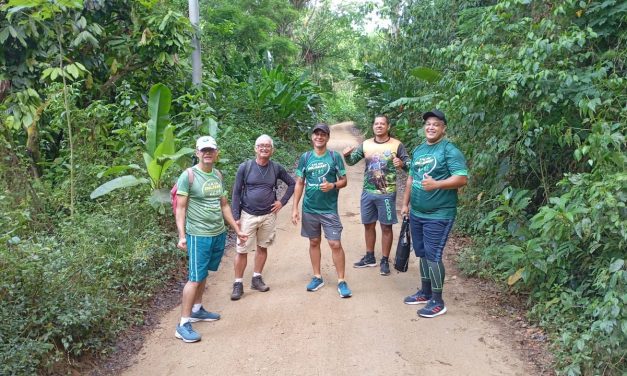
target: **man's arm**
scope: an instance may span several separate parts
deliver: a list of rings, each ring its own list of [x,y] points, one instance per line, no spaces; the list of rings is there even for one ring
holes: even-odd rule
[[[467,176],[459,175],[453,175],[446,179],[442,180],[435,180],[429,175],[425,174],[422,182],[422,186],[425,191],[430,191],[438,189],[457,189],[462,187],[466,185],[468,180]]]
[[[178,240],[177,247],[180,249],[185,250],[187,249],[186,242],[186,235],[185,228],[186,214],[188,202],[188,196],[178,195],[177,199],[177,203],[175,219],[179,238]]]
[[[411,159],[406,150],[405,146],[402,143],[398,146],[396,155],[393,160],[393,163],[396,168],[400,168],[404,170],[405,172],[409,171],[409,167],[411,160]]]
[[[294,193],[293,198],[292,221],[293,224],[297,224],[300,218],[298,206],[302,196],[304,188],[304,180],[298,176],[296,179]]]
[[[347,165],[352,166],[359,162],[360,160],[364,158],[363,143],[357,146],[349,146],[343,149],[342,154],[343,155]]]
[[[404,194],[403,198],[401,211],[401,215],[404,216],[408,215],[409,211],[409,206],[411,191],[412,186],[413,182],[413,178],[412,177],[408,175],[407,177]]]
[[[220,199],[221,210],[224,218],[227,223],[233,228],[241,242],[245,242],[247,240],[248,236],[240,230],[239,226],[233,217],[231,208],[226,197],[222,196]]]
[[[283,166],[280,166],[280,172],[279,179],[283,181],[287,185],[287,189],[280,201],[282,206],[285,206],[294,193],[296,183],[294,179],[288,173]]]
[[[240,219],[241,209],[241,194],[242,188],[244,184],[243,179],[243,173],[244,175],[243,169],[241,164],[237,171],[232,193],[232,216],[236,221]]]

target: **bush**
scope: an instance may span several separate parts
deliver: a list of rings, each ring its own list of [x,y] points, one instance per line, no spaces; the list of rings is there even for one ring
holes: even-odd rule
[[[181,254],[175,250],[174,241],[162,234],[155,220],[155,213],[143,209],[144,203],[119,206],[105,212],[76,216],[73,222],[60,223],[54,234],[42,235],[0,249],[0,269],[3,277],[0,283],[0,335],[1,343],[0,374],[33,374],[45,369],[50,370],[69,356],[73,358],[88,353],[106,353],[117,333],[132,324],[140,323],[144,313],[140,306],[147,303],[176,267]]]

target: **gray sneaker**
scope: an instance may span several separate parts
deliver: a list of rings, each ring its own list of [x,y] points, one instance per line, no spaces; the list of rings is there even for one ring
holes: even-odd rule
[[[269,290],[271,288],[265,284],[263,280],[261,275],[252,278],[251,284],[251,288],[255,290],[257,290],[261,292],[265,292]]]
[[[234,283],[233,284],[233,290],[231,296],[231,300],[239,300],[243,294],[243,283],[241,282],[236,282]]]
[[[387,258],[381,258],[380,263],[380,275],[385,276],[389,275],[390,273],[390,271],[389,262]]]
[[[376,260],[375,256],[374,258],[374,253],[371,253],[367,252],[359,261],[354,263],[353,266],[354,268],[358,268],[373,267],[377,265]]]

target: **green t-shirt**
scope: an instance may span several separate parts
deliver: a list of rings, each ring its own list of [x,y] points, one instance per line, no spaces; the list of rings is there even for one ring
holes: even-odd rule
[[[328,150],[320,157],[313,151],[302,154],[299,160],[298,167],[296,171],[296,175],[304,180],[305,188],[302,208],[303,212],[314,214],[324,214],[337,213],[338,190],[334,189],[324,193],[320,189],[320,184],[325,180],[331,183],[337,182],[339,177],[346,175],[344,163],[341,157],[337,152],[333,152],[333,157]]]
[[[393,159],[398,156],[405,164],[406,167],[410,159],[404,146],[399,140],[390,137],[388,141],[383,143],[378,143],[372,138],[365,141],[356,148],[351,154],[346,157],[346,163],[351,166],[365,158],[365,171],[363,191],[374,194],[391,194],[397,192],[397,170],[393,163]]]
[[[184,170],[177,182],[177,195],[188,196],[188,205],[186,215],[186,222],[185,229],[187,234],[198,236],[214,236],[222,234],[226,229],[220,203],[221,197],[225,197],[228,194],[224,188],[222,180],[216,173],[215,167],[210,173],[204,172],[195,165],[192,169],[194,176],[191,188],[189,186],[189,182],[188,173]]]
[[[462,153],[451,143],[447,140],[443,140],[431,146],[425,142],[417,147],[413,152],[410,168],[410,175],[413,179],[411,190],[411,213],[416,216],[429,219],[454,219],[456,215],[457,197],[457,189],[438,189],[430,191],[423,191],[422,184],[423,177],[426,173],[435,180],[443,180],[455,175],[468,176],[466,161]]]

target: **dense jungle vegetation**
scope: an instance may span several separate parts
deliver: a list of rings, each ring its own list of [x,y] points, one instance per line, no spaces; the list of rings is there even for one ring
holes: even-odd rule
[[[153,297],[166,280],[176,279],[184,257],[174,246],[174,224],[166,194],[181,170],[191,164],[190,151],[198,135],[215,134],[221,149],[219,165],[229,187],[238,164],[253,154],[254,139],[263,132],[275,136],[278,160],[290,166],[295,153],[306,149],[308,131],[315,122],[352,120],[367,130],[375,113],[390,114],[394,134],[410,148],[421,142],[421,112],[438,107],[448,115],[448,134],[469,160],[471,179],[464,191],[456,229],[475,239],[458,261],[465,272],[497,281],[506,291],[527,297],[530,318],[548,332],[558,375],[621,375],[627,372],[627,211],[625,135],[627,120],[627,2],[616,0],[559,1],[509,0],[387,0],[334,7],[328,1],[266,0],[202,0],[198,27],[188,20],[188,0],[9,0],[0,3],[0,312],[0,374],[66,373],[85,356],[107,356],[117,335],[128,326],[141,323]],[[197,36],[202,46],[202,84],[191,84],[191,37]],[[364,17],[374,12],[384,19],[373,33],[364,29]]]

